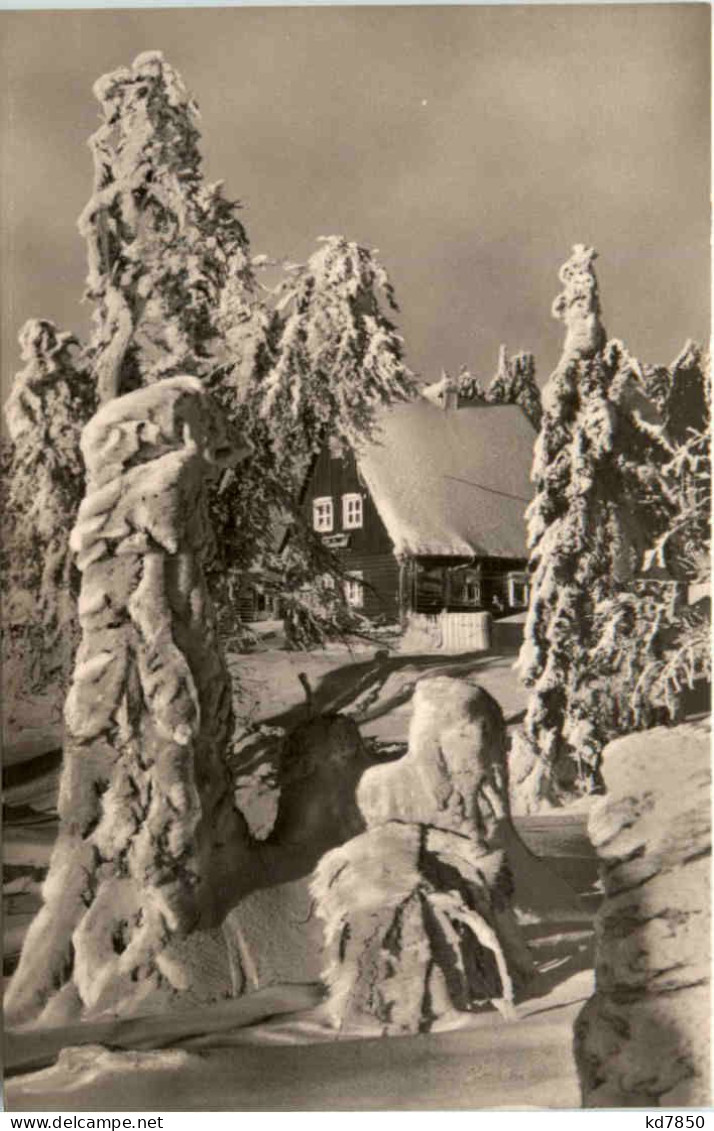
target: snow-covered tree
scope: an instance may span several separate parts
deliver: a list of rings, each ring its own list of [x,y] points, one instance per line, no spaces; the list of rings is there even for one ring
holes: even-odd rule
[[[535,359],[532,353],[520,352],[509,358],[506,346],[500,345],[497,370],[488,387],[484,388],[479,378],[472,374],[466,367],[462,366],[456,380],[459,399],[470,403],[505,404],[518,404],[537,431],[540,427],[542,411],[540,390],[536,381]]]
[[[11,552],[12,561],[27,577],[5,575],[16,594],[26,586],[41,594],[40,607],[45,630],[65,622],[71,611],[56,604],[68,590],[57,578],[70,570],[67,540],[84,487],[78,436],[96,398],[101,401],[175,373],[189,372],[204,378],[222,378],[236,402],[249,381],[260,352],[265,327],[243,227],[235,215],[235,205],[223,199],[220,186],[207,184],[201,175],[196,106],[177,74],[158,52],[146,52],[131,65],[100,78],[95,87],[103,122],[90,141],[94,164],[94,190],[78,224],[88,249],[87,297],[94,302],[93,331],[88,348],[70,357],[74,341],[46,322],[34,321],[24,328],[21,343],[27,365],[8,404],[9,429],[16,447],[9,471],[8,524],[15,539],[28,541],[27,553]]]
[[[642,575],[629,591],[612,596],[596,609],[595,630],[597,642],[590,661],[608,678],[609,692],[616,702],[619,728],[636,729],[661,721],[663,713],[670,722],[678,720],[684,692],[711,675],[711,631],[709,601],[711,522],[711,459],[708,408],[710,393],[710,363],[699,347],[689,341],[670,368],[658,367],[659,388],[665,393],[660,402],[666,418],[667,453],[661,465],[661,512],[643,562]]]
[[[76,339],[70,333],[60,333],[50,321],[33,319],[26,322],[18,338],[24,367],[17,375],[4,409],[10,442],[6,472],[3,526],[3,549],[4,629],[26,635],[37,629],[38,640],[24,642],[40,661],[40,681],[67,674],[74,634],[77,582],[67,540],[83,490],[84,471],[79,448],[79,435],[95,406],[93,385]],[[61,669],[59,673],[51,670],[53,655]]]
[[[697,344],[689,341],[668,369],[668,392],[663,408],[668,453],[661,469],[666,518],[664,530],[658,535],[647,558],[646,567],[654,562],[680,580],[689,582],[708,574],[708,554],[711,532],[710,518],[711,482],[710,406],[711,388],[710,359]]]
[[[485,402],[493,404],[518,404],[535,429],[539,431],[542,416],[541,393],[536,381],[535,359],[533,353],[519,352],[510,359],[505,345],[500,346],[497,371],[484,395]]]
[[[321,783],[283,789],[275,838],[255,847],[235,806],[225,759],[232,718],[231,692],[204,583],[203,563],[211,551],[206,479],[221,469],[213,510],[233,497],[243,504],[232,516],[244,562],[255,569],[269,564],[270,528],[295,508],[300,469],[317,447],[318,434],[302,431],[306,419],[318,421],[322,434],[353,441],[374,428],[377,407],[407,392],[411,378],[402,360],[400,340],[375,298],[380,286],[393,304],[389,279],[369,253],[337,238],[304,269],[295,270],[277,308],[260,301],[244,231],[217,189],[201,181],[194,106],[176,74],[155,51],[98,82],[105,122],[93,139],[95,192],[79,223],[89,247],[89,295],[96,303],[94,335],[81,365],[72,367],[71,340],[47,323],[29,323],[22,341],[26,366],[9,405],[9,425],[19,460],[10,495],[38,521],[46,521],[43,567],[56,586],[67,581],[68,538],[83,485],[86,489],[71,539],[83,577],[79,605],[82,639],[65,708],[67,739],[59,802],[61,828],[43,893],[44,905],[28,937],[7,1004],[16,1020],[62,1021],[70,1017],[141,1009],[154,989],[165,1004],[180,993],[185,978],[166,950],[197,928],[214,928],[242,893],[310,872],[322,852],[360,827],[353,789],[362,768],[359,737],[352,726],[353,767],[328,747],[319,762],[340,762],[322,804],[314,805]],[[318,538],[298,530],[280,561],[289,623],[297,644],[345,620],[347,604],[334,593],[326,614],[300,595],[331,557]],[[278,389],[294,379],[299,408],[287,443]],[[242,495],[230,465],[251,446],[255,455]],[[81,434],[88,480],[84,483],[78,432],[95,407],[95,395],[102,403]],[[313,742],[305,742],[311,760],[304,777],[315,770]],[[345,277],[358,268],[356,286]]]
[[[706,432],[709,416],[709,360],[697,344],[689,339],[670,366],[644,366],[644,377],[648,395],[654,400],[665,421],[668,438],[673,445],[681,445],[689,440],[691,432]]]
[[[93,89],[101,107],[102,124],[90,141],[94,162],[94,191],[78,222],[81,234],[87,239],[89,266],[86,296],[95,302],[94,329],[89,351],[100,401],[174,374],[188,373],[205,378],[225,361],[225,331],[254,318],[255,287],[245,230],[235,214],[237,205],[224,199],[220,184],[208,184],[201,173],[197,107],[180,77],[157,50],[138,55],[131,67],[121,68],[100,78]]]
[[[322,237],[319,248],[306,264],[291,268],[279,292],[278,309],[281,319],[277,361],[262,385],[262,414],[271,424],[275,451],[282,464],[299,462],[318,451],[329,434],[333,441],[354,446],[374,434],[379,408],[414,395],[415,381],[404,361],[402,339],[384,309],[398,310],[391,282],[375,253],[340,236]]]
[[[461,366],[457,378],[457,386],[459,398],[466,401],[476,403],[484,400],[485,395],[481,380],[469,370],[467,366]]]
[[[547,789],[553,794],[591,789],[596,780],[600,750],[612,727],[616,705],[591,658],[597,642],[596,610],[619,593],[631,591],[643,556],[662,518],[660,466],[664,459],[661,421],[646,394],[640,368],[618,341],[608,341],[601,319],[594,250],[578,244],[559,275],[565,288],[554,304],[553,313],[566,324],[566,339],[562,358],[544,390],[542,427],[535,448],[533,476],[537,492],[527,514],[532,575],[532,595],[518,668],[531,690],[525,724],[525,738],[539,757]]]

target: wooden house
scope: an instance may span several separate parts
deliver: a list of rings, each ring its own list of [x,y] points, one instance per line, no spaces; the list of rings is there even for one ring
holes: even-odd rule
[[[355,452],[338,453],[328,444],[314,461],[301,501],[309,521],[340,557],[347,574],[346,598],[370,618],[403,619],[408,612],[429,613],[488,610],[495,616],[506,616],[528,606],[526,531],[523,514],[532,494],[530,474],[535,433],[520,407],[465,404],[446,398],[443,403],[423,397],[383,413],[377,439]]]

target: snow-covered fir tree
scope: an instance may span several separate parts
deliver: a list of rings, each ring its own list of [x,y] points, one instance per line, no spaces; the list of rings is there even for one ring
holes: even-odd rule
[[[630,590],[605,600],[596,608],[595,625],[596,644],[590,661],[608,678],[608,691],[617,704],[619,729],[636,729],[662,720],[677,721],[685,694],[711,675],[710,570],[711,534],[711,441],[708,414],[710,399],[710,360],[696,344],[689,341],[670,367],[657,367],[659,398],[665,421],[666,454],[661,463],[659,522],[654,522],[652,542],[644,556],[642,573]]]
[[[24,368],[17,374],[4,410],[10,442],[7,462],[3,522],[3,581],[6,631],[21,630],[21,634],[39,633],[34,649],[41,679],[67,674],[74,635],[77,582],[68,545],[69,534],[83,490],[84,471],[79,448],[79,433],[95,408],[94,388],[76,339],[70,333],[60,333],[50,321],[33,319],[24,324],[19,339]],[[51,671],[53,655],[61,671]],[[33,647],[31,639],[24,644]]]
[[[566,337],[562,358],[544,390],[542,427],[536,443],[533,472],[536,494],[527,514],[532,575],[531,600],[518,667],[530,690],[524,737],[538,757],[544,791],[553,795],[590,790],[596,784],[600,751],[617,726],[617,704],[591,657],[597,643],[596,610],[617,594],[631,591],[646,549],[664,522],[659,487],[666,448],[662,436],[662,422],[646,393],[640,367],[619,342],[608,340],[602,323],[593,249],[578,244],[559,275],[564,288],[554,305],[553,314],[565,323]]]
[[[542,411],[540,390],[537,384],[534,354],[524,352],[520,352],[509,358],[506,346],[502,344],[499,350],[497,370],[489,385],[485,389],[479,378],[471,373],[465,366],[461,368],[456,379],[459,399],[468,403],[505,404],[516,404],[520,406],[527,417],[537,431],[540,427]]]
[[[94,163],[94,191],[79,220],[80,233],[87,239],[89,267],[86,296],[95,302],[94,328],[89,351],[100,402],[173,374],[188,373],[205,378],[226,358],[222,340],[229,324],[251,323],[255,297],[255,282],[248,255],[248,240],[233,203],[223,198],[220,184],[207,184],[201,172],[197,107],[180,77],[157,50],[138,55],[131,67],[121,68],[100,78],[93,89],[101,107],[102,124],[90,140]]]
[[[509,358],[506,346],[500,345],[497,372],[484,394],[485,402],[493,404],[518,404],[535,429],[539,431],[542,415],[541,394],[536,379],[535,357],[532,353],[520,352]]]
[[[404,360],[402,339],[387,312],[398,310],[390,279],[373,252],[340,236],[321,237],[320,246],[305,265],[292,267],[280,290],[278,308],[281,318],[277,362],[263,384],[262,414],[272,422],[274,447],[281,461],[300,459],[317,452],[328,436],[335,442],[357,447],[362,439],[373,436],[379,409],[415,394],[415,381]]]
[[[323,575],[339,573],[335,558],[325,572],[325,552],[302,526],[296,499],[308,459],[327,434],[352,443],[372,430],[377,407],[411,391],[411,376],[403,362],[401,340],[382,308],[396,305],[387,274],[370,252],[340,237],[329,238],[305,266],[291,268],[274,293],[259,285],[250,252],[247,233],[218,185],[206,184],[201,171],[197,107],[178,74],[158,52],[146,52],[131,64],[101,78],[94,87],[104,121],[91,140],[95,171],[94,191],[78,225],[87,242],[89,263],[87,296],[95,302],[94,331],[88,352],[100,401],[177,373],[190,373],[206,380],[254,452],[240,473],[228,473],[210,493],[209,503],[216,535],[208,569],[213,590],[229,614],[234,594],[255,572],[265,572],[285,596],[285,608],[297,608],[309,574],[319,590]],[[334,577],[323,593],[324,623],[344,624],[340,587]],[[292,528],[291,551],[281,556],[276,531],[287,524]],[[311,612],[301,619],[304,625],[318,624]],[[289,579],[303,578],[293,591]]]

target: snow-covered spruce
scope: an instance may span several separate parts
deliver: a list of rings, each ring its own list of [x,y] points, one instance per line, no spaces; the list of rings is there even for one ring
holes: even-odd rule
[[[374,432],[377,411],[385,405],[411,397],[415,391],[414,380],[404,361],[402,339],[383,309],[382,299],[389,309],[397,310],[393,289],[386,272],[371,251],[339,236],[323,237],[321,245],[305,265],[291,269],[281,291],[279,308],[285,312],[281,321],[277,363],[263,383],[263,412],[275,429],[274,444],[289,455],[298,444],[300,455],[317,451],[328,437],[354,446]]]
[[[131,65],[102,76],[93,87],[104,119],[90,142],[94,163],[94,191],[79,220],[80,233],[87,239],[88,261],[87,296],[96,302],[90,355],[100,401],[184,371],[204,377],[228,360],[224,341],[230,336],[232,368],[236,381],[245,359],[238,356],[243,345],[251,356],[255,348],[248,330],[256,314],[256,286],[249,260],[247,234],[235,214],[236,205],[222,197],[221,185],[206,183],[200,169],[198,109],[179,76],[157,50],[140,54]]]
[[[540,428],[542,415],[541,392],[536,380],[535,358],[532,353],[520,352],[509,358],[505,344],[500,346],[497,371],[484,394],[485,402],[495,404],[518,404],[536,430]]]
[[[84,471],[79,448],[80,431],[94,409],[93,386],[76,340],[70,333],[60,333],[50,321],[33,319],[24,324],[18,339],[25,366],[16,376],[5,410],[10,446],[4,497],[3,548],[4,629],[13,634],[22,649],[34,652],[21,658],[41,673],[41,682],[69,678],[72,650],[76,640],[75,596],[68,536],[83,492]],[[34,648],[30,638],[35,628],[41,637],[42,649]],[[29,681],[22,690],[30,691]]]
[[[510,358],[505,345],[500,345],[496,373],[487,387],[465,367],[461,368],[455,379],[443,370],[440,382],[429,387],[425,394],[431,399],[443,404],[444,397],[451,393],[462,402],[481,402],[493,404],[518,404],[530,422],[537,431],[540,427],[542,412],[540,388],[537,383],[534,354],[521,351]]]
[[[198,379],[177,376],[117,398],[102,407],[85,428],[81,442],[87,470],[87,489],[71,539],[83,577],[79,605],[82,638],[65,710],[67,737],[59,798],[60,829],[43,892],[43,905],[30,929],[5,1004],[9,1023],[60,1023],[77,1016],[125,1015],[178,1003],[189,987],[182,941],[197,931],[212,931],[247,893],[309,874],[322,854],[364,827],[355,800],[356,783],[367,763],[355,723],[341,717],[313,719],[288,736],[280,777],[281,793],[274,830],[262,841],[253,840],[236,804],[225,753],[232,730],[231,689],[203,576],[202,561],[207,542],[205,478],[246,454],[244,445]]]
[[[664,718],[671,722],[679,720],[688,693],[711,676],[710,572],[711,505],[711,436],[709,424],[710,362],[699,347],[689,341],[672,366],[658,370],[658,398],[665,421],[667,451],[659,470],[661,523],[653,522],[651,543],[643,559],[642,576],[631,590],[615,594],[596,608],[594,631],[597,641],[590,661],[605,673],[618,698],[620,731],[640,729]]]
[[[160,53],[151,50],[94,84],[104,120],[90,142],[94,160],[94,190],[78,224],[88,248],[87,297],[95,302],[94,327],[88,352],[100,402],[174,374],[189,372],[208,382],[228,415],[251,440],[256,455],[245,476],[225,476],[209,490],[209,504],[216,537],[207,570],[212,593],[219,600],[225,622],[232,620],[229,592],[250,583],[254,570],[275,581],[275,592],[288,594],[284,609],[294,643],[313,643],[325,633],[358,626],[339,595],[337,560],[310,538],[295,504],[308,458],[326,434],[353,436],[368,428],[376,406],[405,394],[411,379],[402,360],[401,340],[381,309],[379,293],[392,305],[394,296],[385,273],[369,251],[332,236],[304,268],[292,268],[275,295],[259,284],[256,271],[265,256],[251,260],[248,239],[233,202],[223,199],[220,184],[207,184],[201,172],[197,107],[180,77]],[[301,599],[306,577],[332,574],[332,590],[319,593],[320,616],[314,617]],[[296,530],[287,556],[276,554],[276,531],[291,524]]]
[[[263,336],[256,348],[252,377],[238,411],[242,429],[251,439],[256,454],[245,477],[232,476],[213,508],[221,532],[218,541],[223,563],[249,577],[252,570],[260,569],[262,581],[277,597],[290,643],[299,647],[321,642],[326,636],[357,631],[365,627],[343,598],[344,583],[339,561],[307,525],[298,501],[310,460],[326,441],[358,447],[361,440],[373,434],[379,408],[412,396],[415,381],[404,363],[402,341],[382,307],[396,308],[393,290],[385,271],[372,252],[338,235],[325,239],[306,265],[291,267],[277,290]],[[290,529],[290,537],[280,553],[276,531]],[[219,386],[217,393],[230,411],[229,399]]]
[[[603,769],[608,795],[593,805],[587,830],[597,852],[604,897],[596,919],[596,991],[576,1017],[574,1049],[584,1107],[688,1107],[709,1104],[711,1096],[710,1016],[711,1012],[710,896],[711,886],[710,726],[708,721],[671,728],[657,728],[617,739],[604,750]]]
[[[597,641],[596,610],[618,593],[631,590],[646,551],[663,520],[659,501],[662,463],[667,451],[662,419],[648,395],[642,369],[618,341],[608,341],[602,321],[593,250],[578,244],[559,274],[565,288],[553,305],[554,315],[565,323],[566,336],[562,358],[543,392],[542,428],[535,447],[533,475],[537,493],[527,513],[532,572],[532,593],[519,668],[531,691],[525,726],[525,739],[536,756],[536,774],[543,778],[539,790],[552,798],[592,787],[595,781],[602,744],[616,731],[618,705],[606,680],[601,679],[591,656]]]

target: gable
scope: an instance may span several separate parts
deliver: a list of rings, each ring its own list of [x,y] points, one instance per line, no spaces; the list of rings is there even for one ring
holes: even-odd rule
[[[323,531],[319,531],[335,548],[348,550],[352,553],[379,554],[392,553],[392,542],[365,482],[358,469],[354,454],[348,448],[338,455],[331,452],[329,445],[325,445],[312,464],[302,497],[301,504],[306,521],[315,529],[315,504],[323,501],[329,504],[331,520]],[[362,520],[358,526],[348,526],[345,522],[345,499],[359,497],[362,503]]]

